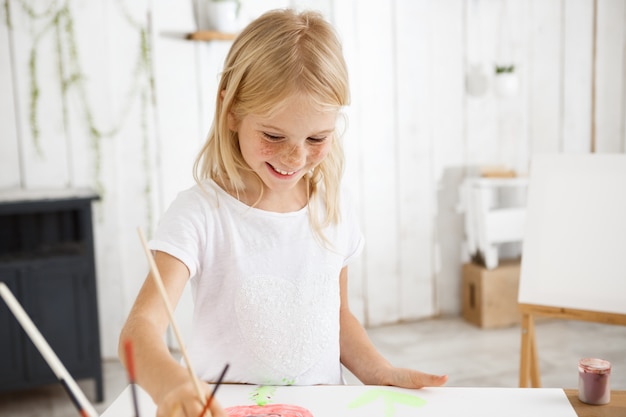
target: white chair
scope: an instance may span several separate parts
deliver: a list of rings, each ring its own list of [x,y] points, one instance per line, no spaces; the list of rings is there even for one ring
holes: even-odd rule
[[[465,214],[465,223],[466,251],[470,258],[482,258],[486,268],[491,269],[497,267],[499,258],[499,246],[504,243],[517,242],[521,243],[523,238],[525,214],[526,210],[525,205],[526,190],[528,183],[527,178],[489,178],[478,177],[466,179],[461,186],[461,209]],[[509,201],[505,197],[505,193]]]

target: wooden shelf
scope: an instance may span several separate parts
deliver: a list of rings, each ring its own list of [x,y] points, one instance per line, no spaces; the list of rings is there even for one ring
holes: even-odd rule
[[[203,41],[226,40],[234,40],[238,34],[234,33],[228,33],[220,32],[212,30],[201,30],[203,31],[198,31],[188,34],[186,38],[189,40]]]

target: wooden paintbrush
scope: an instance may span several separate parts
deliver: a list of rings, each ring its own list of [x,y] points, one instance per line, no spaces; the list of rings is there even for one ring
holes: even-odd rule
[[[229,364],[227,363],[217,381],[211,394],[207,400],[206,404],[203,409],[199,417],[203,417],[207,410],[208,410],[218,388],[220,386],[227,371],[229,366]]]
[[[149,248],[141,228],[138,228],[138,233],[147,258],[150,266],[151,274],[152,275],[167,311],[171,326],[173,330],[179,346],[190,377],[194,385],[197,394],[203,406],[206,406],[205,398],[202,392],[197,378],[193,370],[179,331],[178,327],[175,322],[173,312],[168,299],[163,283],[152,253]]]
[[[98,417],[98,413],[94,409],[69,373],[28,315],[10,290],[4,282],[0,282],[0,295],[4,300],[22,327],[61,383],[82,417]]]

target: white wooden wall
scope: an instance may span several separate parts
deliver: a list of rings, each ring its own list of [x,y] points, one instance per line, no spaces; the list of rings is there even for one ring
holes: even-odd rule
[[[351,267],[351,301],[353,310],[364,323],[372,325],[459,313],[462,219],[457,210],[459,183],[482,165],[503,164],[527,174],[530,156],[542,152],[590,152],[594,130],[596,152],[625,152],[625,49],[626,5],[622,0],[597,0],[595,78],[593,70],[594,0],[395,0],[384,2],[345,0],[247,0],[243,8],[252,16],[264,9],[287,5],[320,9],[335,23],[344,44],[352,82],[352,105],[346,110],[349,120],[344,139],[348,158],[346,180],[357,196],[367,244],[364,256]],[[188,42],[181,37],[195,28],[192,1],[68,0],[81,78],[62,94],[60,71],[66,79],[78,69],[72,67],[72,45],[67,28],[47,28],[53,14],[63,5],[42,0],[25,1],[9,0],[10,30],[5,7],[0,12],[0,189],[102,186],[103,200],[97,204],[95,226],[99,300],[103,356],[115,356],[118,332],[148,269],[135,230],[139,226],[149,233],[178,191],[192,184],[191,165],[210,123],[218,73],[229,42]],[[515,64],[521,87],[515,96],[501,97],[494,93],[494,64]],[[31,132],[31,56],[36,56],[36,73],[39,87],[38,120],[40,152]],[[467,95],[465,79],[470,67],[482,71],[489,84],[482,96]],[[152,43],[150,67],[139,67],[141,29]],[[105,135],[94,143],[89,133],[90,122]],[[187,297],[179,313],[183,318],[191,309]],[[100,176],[94,176],[99,162]]]

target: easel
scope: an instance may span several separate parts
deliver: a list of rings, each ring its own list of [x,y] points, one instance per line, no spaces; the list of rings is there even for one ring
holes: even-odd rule
[[[626,155],[618,154],[587,155],[583,154],[559,155],[540,154],[533,157],[530,175],[527,213],[518,299],[521,316],[521,339],[519,387],[541,387],[535,328],[535,317],[546,317],[626,326],[626,282],[622,279],[626,271],[626,263],[622,262],[622,248],[626,247],[626,193]]]
[[[531,387],[536,388],[541,387],[538,355],[537,351],[534,321],[534,316],[538,316],[583,321],[594,322],[603,324],[622,325],[626,326],[626,314],[619,314],[566,308],[552,307],[530,304],[519,304],[519,308],[522,315],[521,328],[521,347],[519,387],[524,388],[529,386],[529,381]]]

